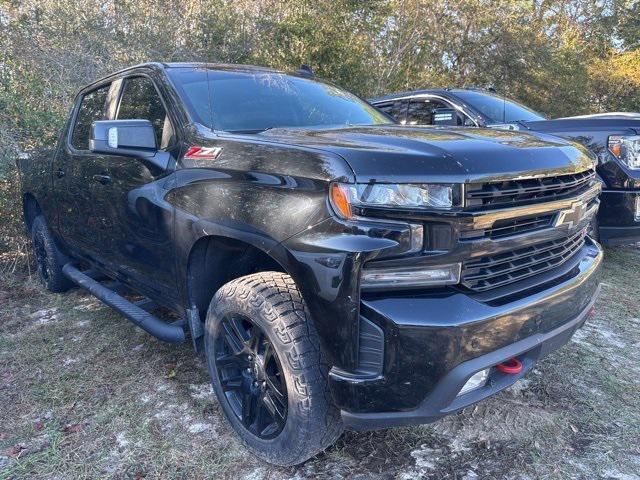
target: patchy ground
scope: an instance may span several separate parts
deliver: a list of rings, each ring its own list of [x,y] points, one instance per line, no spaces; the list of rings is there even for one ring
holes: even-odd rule
[[[597,313],[567,347],[545,359],[526,379],[496,397],[432,425],[366,433],[346,433],[333,448],[296,468],[276,468],[256,460],[236,441],[212,394],[203,360],[194,356],[188,345],[174,346],[160,343],[78,289],[62,296],[45,293],[38,283],[10,278],[0,279],[0,478],[243,478],[250,479],[359,478],[451,478],[472,480],[478,478],[581,478],[640,479],[640,250],[630,248],[606,251],[603,291],[597,306]]]

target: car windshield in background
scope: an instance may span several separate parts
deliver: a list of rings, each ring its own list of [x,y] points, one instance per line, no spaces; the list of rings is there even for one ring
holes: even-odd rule
[[[229,71],[224,70],[175,68],[168,69],[168,73],[195,120],[216,130],[240,133],[255,133],[274,128],[291,127],[335,127],[339,126],[389,124],[393,122],[379,111],[354,95],[324,82],[270,71],[252,70]]]
[[[530,109],[511,100],[505,99],[496,95],[473,91],[459,91],[454,93],[470,106],[477,110],[489,118],[491,123],[506,123],[522,121],[533,121],[546,120],[543,116]]]

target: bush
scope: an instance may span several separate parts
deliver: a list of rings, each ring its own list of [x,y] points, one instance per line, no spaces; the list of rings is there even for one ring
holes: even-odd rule
[[[638,36],[638,2],[622,2],[616,10],[608,1],[585,0],[537,2],[508,2],[428,0],[194,0],[81,0],[16,0],[0,2],[0,237],[0,255],[20,255],[25,241],[21,231],[21,210],[14,160],[19,152],[54,145],[75,93],[82,85],[122,67],[146,61],[199,61],[259,64],[292,71],[304,63],[310,65],[318,74],[364,96],[431,86],[491,85],[543,113],[558,116],[613,110],[639,110],[640,42]]]

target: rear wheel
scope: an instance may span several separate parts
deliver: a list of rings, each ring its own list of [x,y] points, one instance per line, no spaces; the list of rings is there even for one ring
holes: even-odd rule
[[[292,465],[304,461],[333,443],[342,431],[339,413],[333,404],[328,389],[327,375],[328,370],[319,345],[318,338],[303,300],[290,276],[276,272],[267,272],[246,276],[228,283],[218,291],[211,303],[206,320],[205,349],[208,366],[214,389],[227,418],[244,443],[263,460],[279,465]]]
[[[58,249],[42,215],[38,215],[33,221],[31,228],[31,234],[33,246],[37,264],[38,275],[48,290],[55,293],[65,292],[71,288],[74,284],[62,273],[62,268],[68,260],[66,256]]]

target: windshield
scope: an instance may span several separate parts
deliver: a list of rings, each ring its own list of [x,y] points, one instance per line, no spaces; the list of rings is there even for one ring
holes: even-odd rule
[[[505,99],[501,97],[483,92],[471,91],[457,91],[454,93],[470,106],[489,118],[489,123],[508,123],[520,121],[531,121],[546,120],[543,116],[532,110],[511,100]]]
[[[194,120],[213,129],[241,133],[255,133],[273,128],[288,127],[316,127],[385,124],[394,123],[389,118],[356,96],[327,83],[280,73],[248,69],[228,71],[224,70],[173,68],[167,71]]]

